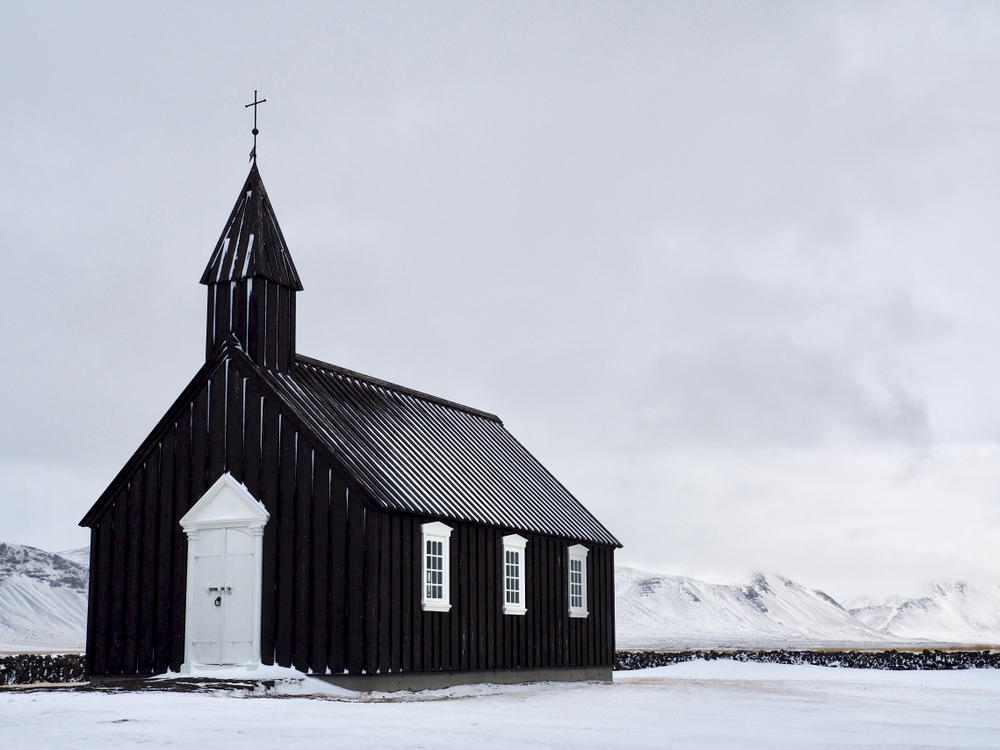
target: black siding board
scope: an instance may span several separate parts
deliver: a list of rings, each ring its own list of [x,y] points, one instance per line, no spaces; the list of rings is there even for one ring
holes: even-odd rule
[[[425,663],[425,668],[435,671],[440,671],[442,667],[441,628],[442,613],[436,612],[430,612],[429,630],[430,637],[429,640],[429,656]]]
[[[297,435],[296,487],[294,492],[296,516],[295,524],[294,577],[294,624],[293,663],[302,672],[308,671],[309,667],[310,632],[312,621],[310,616],[311,570],[313,566],[311,543],[311,513],[312,509],[314,454],[311,448],[301,435]]]
[[[390,668],[394,673],[402,670],[402,612],[401,608],[402,598],[402,553],[401,543],[402,539],[402,518],[397,514],[392,514],[391,519],[391,539],[390,543],[391,557],[390,605],[391,617],[390,626],[392,630],[390,661]]]
[[[226,469],[236,481],[245,484],[243,455],[244,451],[244,429],[245,421],[244,378],[234,363],[229,363],[227,374],[226,427],[226,458],[225,465]]]
[[[401,580],[401,670],[408,672],[413,670],[413,601],[415,596],[420,596],[417,590],[419,574],[418,570],[414,570],[414,562],[412,544],[412,533],[413,523],[412,519],[400,516],[401,536],[400,542],[402,575]]]
[[[536,536],[530,537],[527,547],[530,564],[529,572],[530,592],[530,603],[527,614],[530,632],[531,644],[531,656],[529,665],[533,668],[540,668],[542,664],[541,642],[542,600],[542,586],[541,579],[543,570],[540,559],[541,549],[540,539]]]
[[[554,567],[551,560],[549,538],[540,538],[540,561],[543,573],[541,577],[541,636],[542,668],[552,668],[555,664],[553,654],[555,645],[553,641],[551,625],[552,617],[552,602],[555,595],[553,575]]]
[[[486,536],[486,544],[485,548],[487,576],[484,585],[486,595],[487,669],[493,669],[497,668],[497,617],[498,613],[497,584],[498,579],[497,568],[497,545],[500,544],[499,537],[495,529],[489,528],[485,530]],[[502,641],[499,646],[503,648]]]
[[[211,357],[216,348],[215,333],[215,321],[216,285],[209,285],[207,289],[207,316],[206,339],[206,360]]]
[[[213,352],[226,337],[231,330],[230,310],[231,300],[231,292],[229,284],[219,284],[214,286],[215,292],[215,331]]]
[[[127,549],[127,486],[115,498],[110,512],[113,526],[111,543],[113,554],[110,571],[111,585],[111,598],[108,649],[108,672],[114,674],[122,673],[123,627]]]
[[[289,328],[289,307],[293,294],[290,290],[279,286],[277,290],[278,308],[278,315],[277,356],[275,369],[281,372],[289,372],[291,365],[291,361],[294,353],[290,351]]]
[[[434,652],[433,613],[425,611],[421,608],[419,617],[420,621],[420,636],[422,647],[420,655],[420,663],[419,667],[415,667],[415,671],[431,671],[435,670]]]
[[[329,551],[329,590],[329,622],[330,631],[328,665],[332,673],[343,673],[346,664],[345,641],[347,633],[348,610],[347,605],[347,569],[348,489],[345,480],[336,472],[332,472],[331,489]]]
[[[223,370],[215,375],[210,382],[208,412],[209,417],[208,428],[208,451],[206,490],[226,471],[226,449],[227,429],[226,418],[227,396],[227,381],[231,363],[227,361]]]
[[[365,527],[364,540],[364,627],[363,648],[364,670],[370,674],[375,673],[378,669],[379,584],[379,543],[380,539],[379,528],[380,514],[366,508],[364,512],[364,523]]]
[[[84,670],[86,674],[94,674],[95,644],[96,639],[95,622],[95,617],[97,610],[100,605],[97,600],[98,593],[95,574],[98,568],[97,560],[99,552],[99,523],[90,529],[89,572],[87,627],[84,658]]]
[[[481,620],[479,616],[479,599],[483,593],[480,585],[482,573],[479,563],[478,548],[478,527],[472,526],[469,529],[469,573],[471,582],[469,592],[469,668],[473,670],[482,669],[479,653],[479,632]]]
[[[247,281],[248,287],[247,337],[246,344],[248,357],[259,365],[263,365],[264,347],[264,286],[268,283],[260,279],[250,279]]]
[[[527,627],[526,616],[515,617],[512,626],[513,634],[516,640],[516,648],[517,660],[515,666],[521,668],[527,668],[529,656],[527,638]],[[526,594],[522,592],[526,606],[528,602]],[[525,574],[525,585],[529,580]],[[527,566],[527,556],[525,556],[525,563]]]
[[[285,289],[288,297],[288,324],[287,364],[285,371],[290,373],[294,368],[295,364],[296,350],[296,292],[286,287]]]
[[[378,531],[379,541],[379,570],[378,581],[379,613],[377,622],[378,632],[378,670],[383,673],[390,671],[391,659],[391,641],[392,631],[390,618],[391,586],[392,581],[391,568],[391,516],[380,514],[380,522]]]
[[[450,611],[438,614],[437,620],[439,624],[439,642],[437,647],[439,651],[439,670],[452,670],[452,622],[457,613],[454,606],[455,598],[455,591],[457,582],[455,573],[456,567],[454,556],[450,550],[448,555],[449,561],[449,596]],[[449,545],[453,544],[449,538]]]
[[[459,602],[462,595],[461,586],[461,564],[459,550],[459,534],[457,528],[452,531],[450,542],[450,587],[449,600],[452,608],[448,614],[448,639],[445,647],[448,652],[448,668],[454,670],[461,669],[461,631],[464,630]]]
[[[164,672],[170,667],[170,620],[173,603],[171,580],[171,570],[173,547],[172,527],[174,498],[174,452],[177,429],[170,431],[162,443],[159,482],[159,502],[157,518],[157,551],[155,636],[154,641],[153,670],[156,674]]]
[[[569,643],[567,635],[568,615],[568,576],[567,567],[568,545],[562,540],[549,540],[553,550],[553,556],[556,563],[556,595],[553,604],[557,612],[555,619],[556,628],[555,632],[556,654],[556,667],[568,666],[569,658]]]
[[[347,668],[350,673],[355,674],[361,673],[364,668],[364,634],[365,540],[365,508],[360,496],[352,490],[348,492],[348,531],[346,560],[348,587],[346,607],[348,626],[346,645]]]
[[[242,280],[231,283],[232,305],[232,312],[231,331],[241,343],[245,350],[248,348],[247,334],[247,280]]]
[[[597,601],[597,610],[590,618],[590,638],[588,644],[588,664],[596,665],[601,663],[600,651],[601,633],[604,628],[604,603],[602,595],[604,590],[604,572],[607,550],[601,546],[596,549],[601,566],[591,585],[594,595],[593,601]]]
[[[457,607],[461,624],[459,631],[459,655],[458,668],[464,670],[470,669],[469,637],[470,628],[469,621],[470,613],[469,609],[470,595],[470,575],[469,526],[464,524],[459,526],[453,534],[453,538],[456,538],[459,567],[459,574],[458,601],[453,606]]]
[[[270,518],[264,529],[262,576],[262,605],[261,638],[262,662],[269,665],[274,663],[277,651],[278,566],[279,550],[279,519],[280,455],[280,415],[277,399],[265,398],[263,404],[263,420],[261,478],[261,493],[258,498],[265,506],[270,514]]]
[[[144,477],[143,518],[141,530],[141,571],[138,620],[138,643],[137,668],[139,673],[148,674],[153,673],[154,661],[154,641],[156,620],[157,548],[157,529],[159,518],[159,484],[160,464],[162,449],[151,455]]]
[[[171,671],[179,671],[184,660],[184,633],[186,613],[186,582],[187,538],[180,526],[179,522],[191,505],[191,442],[193,408],[190,403],[179,417],[175,430],[176,442],[174,472],[174,483],[175,491],[171,511],[170,533],[171,537],[171,571],[170,594],[171,599],[169,659]]]
[[[277,330],[277,301],[276,297],[277,285],[265,280],[263,289],[264,295],[264,345],[263,358],[258,360],[263,368],[273,368],[275,363]]]
[[[243,399],[245,405],[243,419],[243,471],[242,480],[252,496],[260,500],[261,496],[261,471],[262,457],[261,453],[262,427],[261,421],[262,413],[262,392],[253,379],[245,379]]]
[[[613,659],[614,643],[614,615],[615,603],[613,582],[614,576],[614,567],[613,563],[614,549],[609,547],[605,551],[606,565],[602,582],[602,589],[604,597],[604,607],[603,614],[604,629],[600,664],[611,664]]]
[[[210,382],[197,393],[192,403],[192,416],[190,497],[195,501],[203,495],[207,489],[206,483],[207,479],[206,475],[208,448],[208,406],[210,386]],[[220,375],[216,371],[215,378]]]
[[[411,536],[411,553],[413,560],[414,577],[416,582],[411,609],[413,626],[412,671],[424,671],[424,665],[425,647],[423,634],[426,613],[422,611],[421,601],[422,597],[422,588],[425,584],[421,574],[422,564],[421,557],[423,553],[422,547],[420,523],[416,518],[410,518]]]
[[[130,483],[128,493],[128,506],[126,535],[127,545],[127,553],[125,573],[125,606],[123,620],[123,645],[122,668],[123,673],[132,674],[137,672],[139,598],[141,573],[142,509],[142,487],[144,471],[140,470]]]
[[[92,617],[94,623],[93,652],[88,643],[88,668],[91,673],[101,674],[110,672],[108,664],[108,646],[110,625],[111,593],[111,573],[113,508],[102,517],[96,528],[92,543],[96,541],[97,563],[91,570],[96,570],[97,576],[91,575],[90,603],[95,607],[93,612],[88,611],[88,618]],[[92,545],[92,556],[95,549]],[[92,653],[93,660],[89,661]]]
[[[330,570],[329,543],[330,539],[329,520],[331,501],[331,469],[323,457],[316,453],[313,477],[313,487],[311,533],[311,560],[312,564],[311,579],[312,590],[310,667],[314,673],[324,673],[328,666],[328,647],[330,632],[329,596]]]
[[[505,555],[503,549],[502,537],[497,540],[497,562],[494,566],[493,577],[499,579],[496,588],[496,597],[499,604],[499,624],[498,629],[499,641],[498,646],[500,667],[508,669],[513,668],[516,661],[515,652],[515,620],[522,620],[524,616],[503,615],[503,607],[505,600]],[[524,574],[525,589],[529,586],[527,556],[527,548],[522,563]],[[527,591],[522,590],[521,595],[526,608],[529,612],[531,608],[527,596]]]
[[[278,520],[278,541],[277,572],[276,661],[281,666],[292,666],[292,647],[294,618],[295,528],[295,491],[296,431],[287,419],[281,418],[280,425]]]

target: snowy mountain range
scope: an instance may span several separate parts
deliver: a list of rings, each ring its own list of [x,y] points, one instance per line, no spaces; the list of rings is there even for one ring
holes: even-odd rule
[[[68,551],[60,554],[51,553],[29,546],[0,543],[0,652],[37,651],[80,651],[84,650],[86,630],[89,550],[85,549]]]
[[[821,591],[812,590],[779,575],[754,575],[731,585],[712,584],[689,578],[654,574],[626,567],[616,567],[616,631],[618,648],[691,649],[724,648],[902,648],[935,644],[1000,645],[1000,585],[933,584],[922,597],[910,599],[894,597],[860,599],[843,606]],[[28,546],[0,543],[0,652],[33,651],[82,651],[85,643],[88,581],[89,548],[52,553]]]
[[[1000,646],[1000,586],[978,587],[965,584],[936,584],[929,586],[925,596],[915,599],[887,598],[857,600],[844,607],[823,592],[812,590],[779,575],[754,575],[733,585],[711,584],[684,577],[660,575],[624,567],[616,567],[616,639],[618,648],[694,649],[707,648],[900,648],[950,644]]]
[[[684,577],[659,575],[619,566],[616,570],[616,635],[618,648],[700,649],[709,648],[776,648],[885,647],[897,640],[864,624],[825,593],[808,589],[779,575],[754,575],[735,585],[711,584]]]
[[[949,584],[935,583],[926,587],[924,596],[908,599],[896,597],[868,598],[848,602],[846,606],[852,615],[873,629],[899,638],[981,645],[1000,645],[1000,585],[980,586],[961,583]]]

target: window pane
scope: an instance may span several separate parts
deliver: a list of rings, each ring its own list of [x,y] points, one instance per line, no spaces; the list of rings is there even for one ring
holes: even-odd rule
[[[439,600],[443,599],[443,542],[434,540],[426,540],[426,598]]]
[[[570,607],[577,609],[583,609],[583,561],[579,559],[570,559]]]
[[[505,550],[505,600],[507,604],[518,605],[520,601],[520,554],[518,550],[508,550]]]

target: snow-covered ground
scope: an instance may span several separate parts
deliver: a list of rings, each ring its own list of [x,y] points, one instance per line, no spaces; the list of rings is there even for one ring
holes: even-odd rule
[[[895,672],[701,661],[615,675],[614,685],[589,683],[462,687],[416,694],[353,694],[319,685],[317,695],[307,698],[311,681],[292,683],[276,691],[286,699],[256,697],[248,691],[220,691],[213,693],[147,692],[0,691],[0,747],[35,748],[150,747],[281,748],[313,747],[340,748],[430,747],[451,748],[765,748],[997,748],[1000,744],[1000,713],[995,710],[1000,688],[1000,669],[945,672]]]

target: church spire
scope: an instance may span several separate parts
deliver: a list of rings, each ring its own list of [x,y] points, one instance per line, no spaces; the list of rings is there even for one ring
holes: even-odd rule
[[[209,358],[230,334],[235,335],[248,355],[263,368],[288,372],[291,368],[295,353],[295,294],[303,289],[255,162],[201,279],[208,288],[208,322],[206,354]]]
[[[296,291],[302,291],[302,286],[255,162],[201,279],[202,285],[256,277],[265,278]]]

